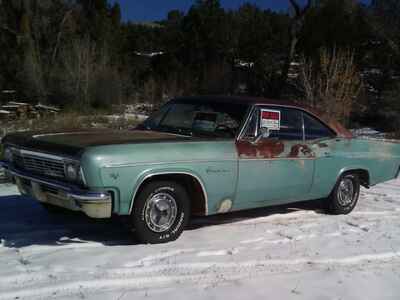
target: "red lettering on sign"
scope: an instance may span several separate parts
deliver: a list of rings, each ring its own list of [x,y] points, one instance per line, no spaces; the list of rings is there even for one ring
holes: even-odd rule
[[[262,119],[275,120],[280,120],[280,116],[279,112],[263,111],[262,114]]]

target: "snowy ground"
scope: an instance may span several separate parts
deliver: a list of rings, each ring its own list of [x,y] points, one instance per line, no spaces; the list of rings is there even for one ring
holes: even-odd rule
[[[314,299],[400,299],[400,180],[386,183],[369,190],[363,190],[359,205],[355,212],[348,216],[328,216],[320,212],[316,203],[265,209],[215,217],[195,219],[189,228],[178,241],[163,245],[139,245],[118,221],[92,221],[80,215],[70,214],[57,216],[48,214],[32,200],[18,196],[14,187],[0,184],[0,299],[164,299]]]

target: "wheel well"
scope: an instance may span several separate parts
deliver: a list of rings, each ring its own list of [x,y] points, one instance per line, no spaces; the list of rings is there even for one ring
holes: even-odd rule
[[[356,169],[354,170],[349,170],[345,172],[346,174],[350,173],[355,174],[357,174],[360,180],[360,183],[363,187],[368,188],[370,187],[370,176],[368,171],[364,169]]]
[[[161,175],[156,175],[146,178],[141,184],[139,188],[136,193],[135,198],[139,194],[144,187],[151,182],[158,181],[173,181],[178,183],[182,185],[187,191],[189,195],[191,203],[191,214],[197,216],[205,216],[207,213],[206,192],[203,187],[199,180],[195,177],[191,175],[187,174],[159,174]]]

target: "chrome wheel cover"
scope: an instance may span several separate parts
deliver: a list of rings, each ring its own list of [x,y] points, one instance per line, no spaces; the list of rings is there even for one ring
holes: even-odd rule
[[[157,233],[161,233],[169,230],[176,220],[178,208],[175,199],[172,195],[168,193],[161,192],[153,195],[146,201],[145,210],[145,220],[146,224],[150,230]]]
[[[351,205],[354,201],[356,196],[354,184],[353,180],[349,178],[343,178],[340,183],[337,192],[337,197],[339,204],[343,207],[347,207]]]

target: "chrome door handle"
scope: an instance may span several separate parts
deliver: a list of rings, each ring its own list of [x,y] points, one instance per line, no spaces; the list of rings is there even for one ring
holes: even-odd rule
[[[310,149],[306,148],[302,148],[301,151],[303,154],[304,155],[308,155],[312,154],[312,151]]]

